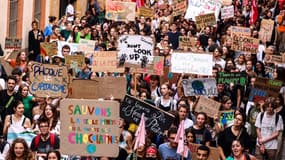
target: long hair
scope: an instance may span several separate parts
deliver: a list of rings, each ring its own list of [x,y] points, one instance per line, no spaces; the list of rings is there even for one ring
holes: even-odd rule
[[[26,54],[24,51],[25,50],[20,50],[17,55],[16,60],[16,64],[18,67],[21,63],[20,57],[23,52]],[[27,55],[25,60],[27,63],[28,60]]]
[[[20,138],[16,138],[13,142],[10,148],[6,157],[6,160],[15,160],[16,158],[16,156],[14,150],[16,144],[19,143],[23,144],[24,148],[24,149],[23,153],[22,158],[26,160],[32,160],[33,158],[32,152],[30,150],[27,143],[24,139]]]
[[[50,104],[48,105],[47,105],[44,107],[42,115],[41,114],[40,118],[45,118],[49,120],[49,118],[47,118],[45,113],[46,109],[48,106],[51,107],[52,113],[53,113],[53,117],[52,117],[53,119],[51,124],[50,125],[50,130],[54,129],[56,126],[59,120],[59,114],[56,107]]]

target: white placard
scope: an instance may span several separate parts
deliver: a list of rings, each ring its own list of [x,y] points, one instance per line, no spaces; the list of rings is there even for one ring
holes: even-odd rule
[[[225,6],[222,8],[221,9],[221,19],[229,18],[234,17],[234,6],[232,5],[230,6]]]
[[[58,55],[62,55],[62,48],[64,45],[68,45],[70,48],[70,55],[74,54],[73,53],[78,51],[78,43],[71,43],[64,41],[59,41],[57,42],[58,44]]]

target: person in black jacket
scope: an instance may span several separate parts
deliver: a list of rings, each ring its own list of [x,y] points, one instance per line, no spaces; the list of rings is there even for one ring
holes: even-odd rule
[[[37,21],[33,21],[32,24],[32,30],[30,31],[29,32],[28,46],[29,56],[28,55],[29,60],[34,61],[39,60],[40,50],[40,42],[43,42],[44,40],[44,35],[42,31],[38,29],[38,23]]]

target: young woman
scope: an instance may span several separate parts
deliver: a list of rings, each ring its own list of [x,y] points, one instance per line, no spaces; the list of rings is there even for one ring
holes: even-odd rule
[[[10,56],[12,52],[8,53],[4,58],[5,61],[9,63],[12,68],[16,68],[16,67],[20,68],[22,72],[26,72],[28,71],[27,66],[28,60],[26,52],[22,51],[20,51],[17,55],[16,59],[9,59],[9,55]]]
[[[225,159],[228,160],[256,160],[256,158],[254,156],[250,155],[244,151],[244,147],[243,146],[239,140],[234,140],[231,146],[232,153],[233,154]]]
[[[60,135],[60,125],[59,114],[56,107],[51,105],[52,104],[49,104],[44,107],[43,113],[40,118],[43,117],[48,119],[49,120],[50,132],[55,134]]]
[[[47,154],[47,160],[60,160],[61,158],[61,153],[59,151],[55,150],[53,151],[49,151]]]
[[[171,95],[171,89],[169,85],[170,84],[165,83],[161,85],[160,90],[161,96],[156,98],[155,101],[156,106],[165,111],[177,110],[176,109],[176,99],[175,101]]]
[[[22,84],[19,89],[19,93],[20,92],[22,97],[22,101],[24,105],[24,115],[30,119],[31,120],[33,119],[32,112],[33,106],[33,102],[36,102],[36,98],[31,95],[29,95],[29,86],[25,84]]]
[[[190,129],[193,129],[194,134],[195,132],[196,142],[194,143],[210,146],[210,141],[211,143],[212,137],[210,131],[207,129],[205,125],[207,120],[207,116],[206,113],[202,112],[199,112],[196,117],[196,121],[192,128]]]
[[[28,145],[24,139],[20,138],[16,138],[13,142],[11,146],[7,155],[6,160],[32,160],[34,159],[32,153],[29,148]]]
[[[193,129],[189,128],[187,128],[186,130],[185,128],[186,142],[187,144],[191,143],[195,143],[196,141],[195,133],[194,133]]]

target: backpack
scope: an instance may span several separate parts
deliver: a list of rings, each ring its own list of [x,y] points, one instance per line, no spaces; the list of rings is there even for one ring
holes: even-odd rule
[[[279,114],[276,113],[275,118],[275,126],[277,126],[279,119]],[[261,115],[260,120],[260,124],[262,124],[262,120],[264,116],[264,112],[262,112]]]
[[[40,135],[39,133],[35,138],[34,146],[36,150],[37,149],[40,141],[41,136]],[[50,142],[52,147],[54,148],[55,144],[55,135],[52,133],[48,134],[50,135]]]

